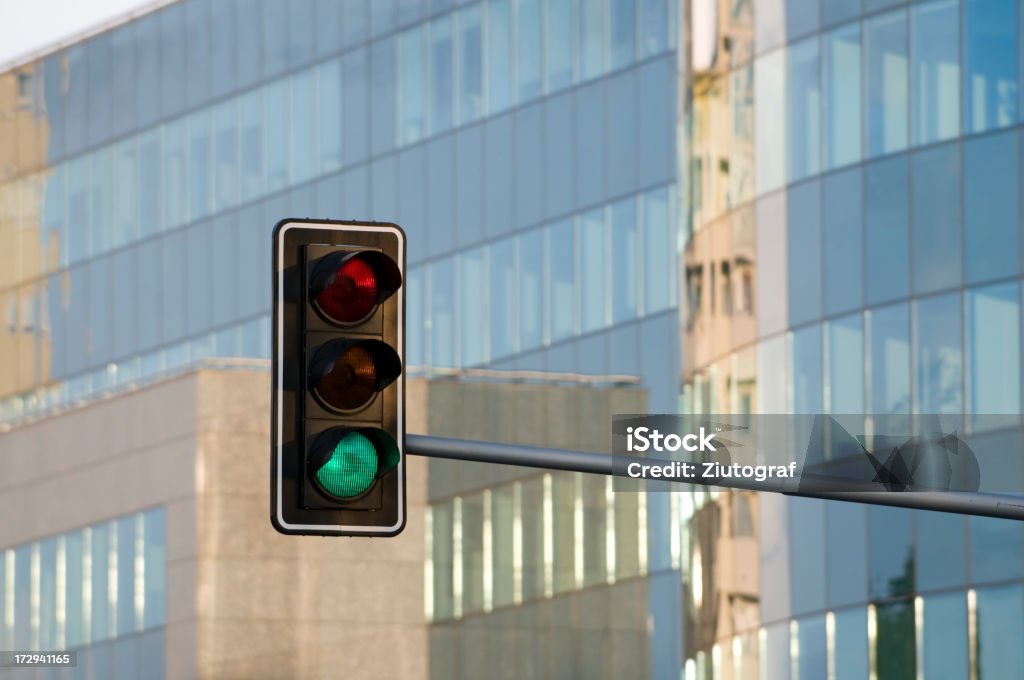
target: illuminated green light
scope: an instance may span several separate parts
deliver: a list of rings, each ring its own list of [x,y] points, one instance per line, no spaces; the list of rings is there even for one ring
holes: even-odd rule
[[[326,463],[316,473],[317,480],[326,491],[339,498],[347,498],[357,496],[366,491],[374,481],[377,471],[377,452],[372,442],[365,436],[357,432],[351,432],[342,438],[335,447]]]

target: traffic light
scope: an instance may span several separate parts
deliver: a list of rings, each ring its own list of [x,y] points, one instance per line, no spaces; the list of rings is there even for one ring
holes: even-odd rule
[[[273,239],[273,282],[271,520],[275,529],[286,534],[391,536],[400,533],[405,523],[404,398],[404,299],[405,233],[395,224],[289,219],[276,224]]]

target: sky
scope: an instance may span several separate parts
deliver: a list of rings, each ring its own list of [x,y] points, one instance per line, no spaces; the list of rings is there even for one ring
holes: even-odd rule
[[[154,0],[0,0],[0,66],[27,56],[98,25],[137,9],[154,6]]]

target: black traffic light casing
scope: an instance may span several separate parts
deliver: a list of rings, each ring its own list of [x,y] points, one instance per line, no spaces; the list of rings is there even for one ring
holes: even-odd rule
[[[406,239],[403,231],[396,224],[298,219],[287,219],[277,223],[273,235],[271,522],[280,533],[305,535],[394,536],[403,530],[406,517],[404,439],[405,432],[404,349]]]

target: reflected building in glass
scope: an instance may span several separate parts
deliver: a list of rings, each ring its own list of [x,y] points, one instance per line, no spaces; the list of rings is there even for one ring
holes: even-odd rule
[[[827,0],[762,1],[697,0],[688,6],[684,81],[693,85],[685,104],[685,248],[682,260],[682,408],[693,413],[947,414],[977,429],[976,414],[1003,414],[1019,426],[985,435],[1008,454],[1001,469],[987,468],[981,474],[1021,482],[1019,413],[1021,404],[1020,26],[1018,2],[979,0],[914,2]],[[1024,674],[1024,527],[1018,522],[760,494],[695,492],[683,507],[685,605],[684,672],[686,678],[819,678],[1014,677]]]

